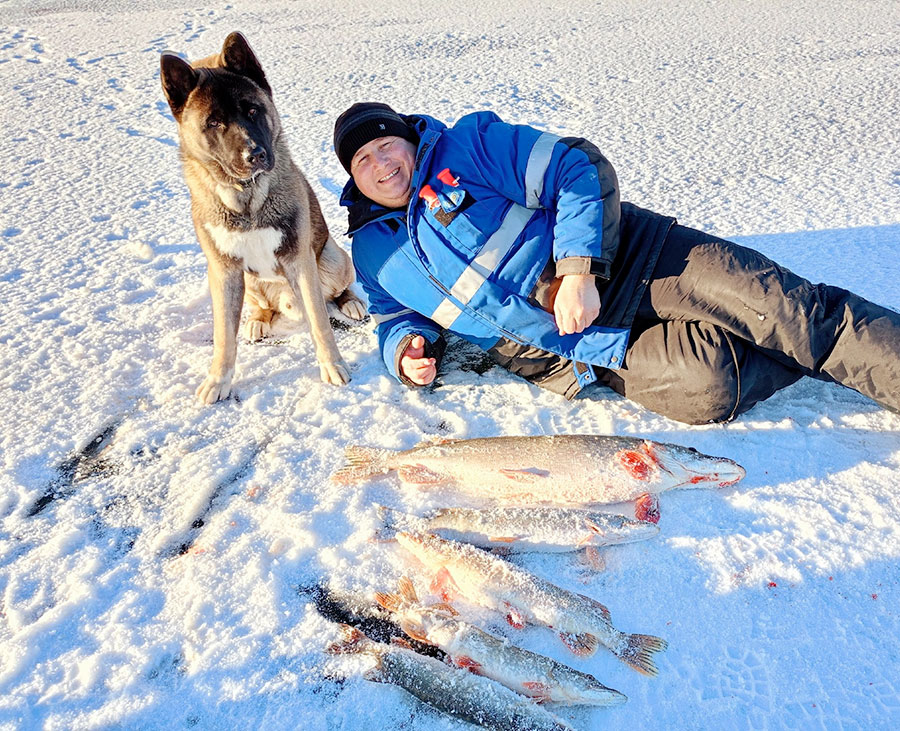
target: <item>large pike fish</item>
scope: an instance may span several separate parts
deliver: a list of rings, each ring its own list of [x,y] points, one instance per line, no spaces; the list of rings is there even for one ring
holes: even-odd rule
[[[722,487],[734,484],[745,475],[745,470],[732,460],[703,454],[692,448],[623,436],[559,435],[496,437],[446,441],[424,444],[402,452],[373,448],[349,447],[346,451],[348,465],[334,473],[332,480],[344,484],[396,470],[402,482],[424,486],[452,484],[476,497],[509,503],[583,506],[616,503],[634,500],[648,493],[655,494],[674,488]]]
[[[433,658],[420,655],[398,644],[385,644],[372,641],[355,628],[343,624],[344,640],[327,648],[331,654],[362,653],[375,658],[375,667],[365,673],[364,677],[369,680],[397,685],[433,708],[482,727],[499,731],[572,731],[570,726],[532,701],[491,680],[451,666]]]
[[[577,655],[590,656],[601,643],[621,660],[639,672],[654,677],[657,673],[652,654],[667,648],[666,641],[655,636],[622,633],[612,625],[610,613],[604,605],[588,597],[558,587],[500,558],[467,544],[447,540],[431,534],[399,532],[396,537],[398,543],[435,574],[432,588],[446,600],[457,593],[470,601],[503,613],[511,625],[519,628],[529,624],[544,625],[557,631],[564,644]]]
[[[507,506],[484,509],[462,508],[447,508],[431,511],[420,518],[380,505],[379,513],[387,529],[396,531],[429,532],[448,539],[461,541],[484,548],[499,548],[509,553],[536,551],[552,553],[574,551],[585,548],[627,543],[647,539],[658,534],[659,528],[652,522],[627,518],[623,515],[559,507],[517,507]]]
[[[623,703],[627,700],[625,695],[604,685],[591,675],[574,669],[552,659],[516,646],[459,619],[454,609],[448,605],[425,606],[420,603],[410,580],[404,577],[400,582],[397,594],[376,593],[377,602],[396,616],[402,628],[412,639],[434,645],[444,651],[455,665],[492,679],[513,690],[541,702],[602,706],[611,706]]]

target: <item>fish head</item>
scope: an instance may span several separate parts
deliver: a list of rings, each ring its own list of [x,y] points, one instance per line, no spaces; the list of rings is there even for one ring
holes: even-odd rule
[[[693,448],[677,445],[645,442],[644,451],[651,456],[662,471],[668,474],[673,482],[672,487],[725,487],[737,484],[746,474],[746,470],[739,464],[728,458],[706,455]]]

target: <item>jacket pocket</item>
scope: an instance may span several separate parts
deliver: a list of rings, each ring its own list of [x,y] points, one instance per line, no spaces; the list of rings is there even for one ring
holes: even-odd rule
[[[486,240],[486,236],[479,230],[463,212],[452,212],[448,214],[438,207],[434,210],[426,206],[424,214],[429,223],[438,234],[446,236],[452,246],[461,253],[471,256],[477,255]]]

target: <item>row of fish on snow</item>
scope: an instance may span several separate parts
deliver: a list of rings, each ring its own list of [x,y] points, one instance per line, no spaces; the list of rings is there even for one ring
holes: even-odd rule
[[[427,443],[403,452],[359,447],[347,448],[347,465],[332,475],[332,481],[346,485],[396,470],[402,482],[420,487],[450,486],[486,507],[450,507],[419,517],[380,507],[387,533],[433,577],[429,588],[443,600],[429,605],[420,600],[410,578],[402,578],[396,593],[376,593],[373,607],[344,600],[320,586],[316,604],[324,616],[341,621],[342,639],[327,648],[331,654],[361,653],[376,659],[365,678],[398,685],[434,708],[470,722],[495,729],[570,729],[569,725],[539,704],[545,703],[610,706],[625,702],[627,697],[588,674],[508,642],[462,620],[450,601],[454,596],[503,613],[512,626],[542,625],[553,629],[576,656],[589,656],[601,645],[639,673],[657,675],[653,654],[666,648],[666,640],[650,635],[623,633],[613,626],[608,609],[599,602],[546,581],[497,555],[524,551],[563,552],[646,539],[658,533],[658,493],[674,488],[719,487],[734,484],[746,474],[733,460],[705,455],[691,448],[628,437],[578,435],[499,437]],[[596,508],[626,502],[635,503],[635,519]],[[390,628],[400,627],[408,639],[400,639]]]

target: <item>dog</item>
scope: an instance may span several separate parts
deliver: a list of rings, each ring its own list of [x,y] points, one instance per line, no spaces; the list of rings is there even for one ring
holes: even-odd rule
[[[163,52],[160,62],[162,88],[178,127],[183,170],[190,193],[194,229],[206,258],[213,313],[213,359],[207,376],[195,393],[207,405],[229,397],[232,390],[239,324],[244,300],[250,305],[245,334],[251,341],[267,336],[277,318],[301,319],[304,312],[313,339],[322,381],[341,386],[350,380],[349,370],[339,354],[324,302],[332,299],[343,314],[356,321],[366,316],[363,304],[350,288],[354,275],[350,259],[329,234],[318,200],[305,178],[290,157],[269,84],[259,61],[243,35],[235,31],[226,38],[220,53],[190,64],[171,52]]]

